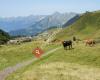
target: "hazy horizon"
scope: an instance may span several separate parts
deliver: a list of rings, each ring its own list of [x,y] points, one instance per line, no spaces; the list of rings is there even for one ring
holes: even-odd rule
[[[37,15],[47,15],[55,13],[53,12],[58,12],[63,13],[68,12],[83,13],[87,11],[93,11],[100,10],[100,4],[99,6],[100,0],[90,1],[92,0],[76,0],[78,1],[72,0],[7,0],[9,1],[5,0],[0,0],[0,17],[17,17],[22,16]]]

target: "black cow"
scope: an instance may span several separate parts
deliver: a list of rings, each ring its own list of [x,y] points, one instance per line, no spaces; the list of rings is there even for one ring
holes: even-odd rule
[[[64,41],[62,42],[64,49],[68,49],[66,48],[69,47],[69,49],[72,49],[72,41],[70,40],[66,41]]]

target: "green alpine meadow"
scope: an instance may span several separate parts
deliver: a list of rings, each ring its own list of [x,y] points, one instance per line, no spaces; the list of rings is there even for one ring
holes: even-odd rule
[[[86,0],[76,0],[78,1],[72,0],[7,0],[0,0],[0,80],[100,80],[100,1],[98,0]]]

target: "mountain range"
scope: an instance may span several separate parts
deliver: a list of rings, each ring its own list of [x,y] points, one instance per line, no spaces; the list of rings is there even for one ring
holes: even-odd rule
[[[46,16],[44,15],[35,16],[33,15],[29,15],[31,16],[20,17],[22,16],[16,17],[12,17],[4,18],[0,18],[0,28],[8,32],[10,31],[22,29],[30,26],[33,24],[34,24],[39,21]]]
[[[64,26],[62,25],[66,24],[66,26],[68,21],[68,26],[70,21],[70,24],[74,22],[76,20],[76,15],[78,18],[78,14],[76,13],[70,12],[72,13],[62,13],[56,12],[50,15],[39,15],[35,16],[33,15],[25,17],[18,17],[14,18],[16,17],[8,18],[0,18],[0,28],[4,30],[9,32],[10,35],[14,36],[23,35],[27,36],[31,35],[35,35],[43,31],[49,29],[47,28],[51,28],[57,26]],[[74,21],[70,20],[73,19]],[[75,20],[74,19],[75,16]]]
[[[75,20],[75,23],[74,23],[68,27],[63,28],[63,30],[59,33],[56,35],[56,39],[60,39],[65,40],[71,38],[71,40],[73,36],[77,37],[79,39],[84,39],[82,40],[87,39],[93,39],[91,38],[98,40],[100,43],[100,11],[96,11],[92,12],[87,12],[81,15],[80,16],[79,20],[78,18],[76,22]]]

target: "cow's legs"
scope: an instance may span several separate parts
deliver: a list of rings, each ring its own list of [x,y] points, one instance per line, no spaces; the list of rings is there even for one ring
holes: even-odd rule
[[[67,51],[67,46],[65,48]]]
[[[64,46],[64,50],[66,50],[66,46]]]
[[[66,47],[63,48],[66,50]]]
[[[70,45],[71,47],[72,50],[72,44]]]
[[[66,45],[64,49],[67,50],[67,46]]]
[[[69,46],[69,51],[70,49],[70,44]]]

